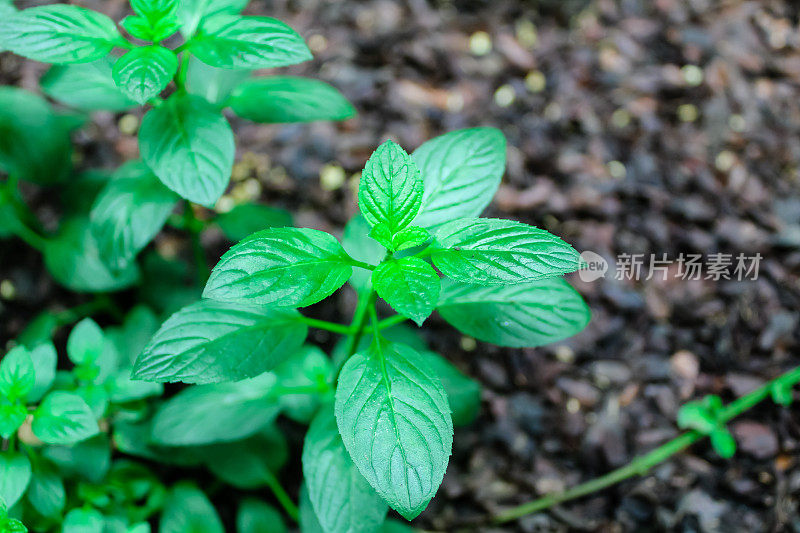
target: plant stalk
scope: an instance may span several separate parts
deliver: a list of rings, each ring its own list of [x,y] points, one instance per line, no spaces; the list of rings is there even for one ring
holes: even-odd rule
[[[596,492],[632,477],[644,475],[652,468],[704,438],[704,434],[691,430],[680,435],[646,454],[635,459],[628,464],[603,476],[594,479],[560,493],[551,494],[502,512],[493,519],[494,523],[505,523],[546,509],[558,504]],[[800,384],[800,365],[728,404],[721,412],[720,422],[726,423],[753,407],[768,397],[774,382],[780,381],[791,386]]]
[[[204,286],[210,275],[210,269],[207,262],[201,240],[201,234],[204,228],[204,224],[196,215],[194,211],[194,207],[191,203],[187,202],[184,211],[184,227],[190,234],[190,238],[192,250],[196,268],[196,278],[199,285]]]
[[[299,520],[299,510],[282,486],[276,476],[271,475],[266,478],[267,484],[274,495],[289,517],[296,522]]]

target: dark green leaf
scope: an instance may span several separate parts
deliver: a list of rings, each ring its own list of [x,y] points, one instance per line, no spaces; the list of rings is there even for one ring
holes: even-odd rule
[[[383,222],[392,235],[409,225],[419,211],[423,195],[420,173],[410,156],[397,144],[392,141],[386,141],[372,154],[363,171],[359,187],[359,206],[362,213],[372,226]]]
[[[170,492],[165,503],[160,522],[159,533],[224,533],[224,528],[213,506],[203,492],[190,484],[178,484]]]
[[[278,378],[282,391],[278,398],[284,415],[298,422],[306,424],[310,421],[316,411],[323,396],[331,392],[329,381],[333,371],[331,360],[316,346],[306,345],[299,350],[273,370]],[[291,388],[298,389],[307,388],[311,390],[317,388],[313,392],[295,393],[287,392]]]
[[[237,533],[286,533],[287,530],[280,513],[274,508],[259,500],[251,499],[246,499],[239,507],[236,519],[236,527]]]
[[[35,372],[33,363],[29,351],[24,347],[18,346],[13,348],[0,359],[0,394],[12,401],[19,400],[23,400],[31,391],[35,384]]]
[[[88,111],[102,110],[117,111],[123,111],[136,106],[136,102],[128,98],[115,84],[112,75],[113,63],[109,56],[90,63],[71,65],[56,65],[50,68],[40,81],[41,88],[44,93],[52,98],[77,109]]]
[[[434,251],[432,258],[436,267],[446,276],[463,283],[489,284],[507,284],[527,282],[558,276],[575,271],[580,265],[580,256],[574,249],[558,237],[538,228],[511,220],[478,218],[454,220],[443,225],[436,231],[436,242],[442,248]]]
[[[444,283],[437,308],[443,318],[462,332],[483,341],[503,346],[518,347],[533,347],[551,343],[573,335],[582,330],[590,320],[590,312],[580,295],[560,277],[536,282],[507,286],[493,286],[487,287],[454,283]]]
[[[117,272],[110,270],[101,258],[98,244],[92,232],[87,219],[75,218],[65,222],[57,237],[47,242],[44,251],[45,264],[55,279],[64,286],[78,292],[104,292],[122,289],[135,284],[139,277],[138,265],[131,263],[125,268]]]
[[[59,519],[66,502],[66,497],[64,485],[60,477],[53,471],[47,468],[38,468],[33,474],[26,495],[29,502],[36,511],[47,518]]]
[[[53,391],[46,396],[34,413],[32,428],[34,435],[47,444],[74,444],[93,436],[99,433],[99,428],[96,420],[90,408],[82,398],[77,394],[60,391]]]
[[[433,311],[438,301],[440,289],[440,280],[439,276],[430,264],[419,258],[413,257],[407,257],[400,259],[394,259],[381,263],[374,271],[372,277],[372,283],[379,296],[385,300],[395,311],[413,320],[420,326]]]
[[[0,39],[11,51],[34,60],[51,63],[79,63],[93,61],[104,57],[122,39],[113,21],[105,15],[82,7],[62,4],[55,4],[28,8],[0,21]]]
[[[235,441],[256,433],[274,420],[278,414],[279,408],[277,401],[269,400],[268,395],[276,380],[274,374],[268,373],[258,377],[234,383],[203,385],[185,389],[162,405],[155,416],[152,437],[154,443],[170,446],[190,446],[220,442]]]
[[[232,93],[227,102],[236,114],[243,118],[262,123],[287,123],[329,120],[334,121],[344,120],[353,117],[356,113],[353,107],[338,90],[324,82],[307,78],[274,76],[266,78],[252,79],[240,84]]]
[[[234,301],[296,307],[311,305],[329,296],[344,284],[352,273],[351,261],[335,238],[325,232],[308,228],[271,228],[252,235],[233,247],[224,254],[213,270],[202,295],[215,300]]]
[[[267,486],[275,480],[277,473],[286,461],[288,457],[288,445],[280,431],[274,428],[269,428],[246,439],[233,442],[210,445],[198,449],[199,454],[206,465],[218,478],[235,487],[243,489],[253,489]]]
[[[0,454],[0,500],[4,501],[7,506],[13,507],[22,496],[27,488],[31,477],[31,465],[27,456],[22,453],[10,451],[6,451]]]
[[[144,104],[161,93],[169,83],[177,71],[178,61],[174,52],[161,46],[155,45],[134,48],[115,62],[113,69],[113,78],[118,87],[129,97],[140,104]]]
[[[219,226],[223,233],[230,241],[237,242],[256,232],[275,227],[289,227],[293,225],[291,213],[285,210],[252,203],[246,203],[235,206],[232,210],[218,216],[215,221]]]
[[[313,58],[311,53],[301,37],[292,29],[281,21],[267,17],[247,17],[220,15],[203,20],[196,36],[190,42],[190,50],[199,59],[209,65],[221,68],[242,68],[249,69],[272,68],[296,64]]]
[[[371,533],[379,529],[386,516],[387,508],[386,504],[357,469],[344,445],[339,433],[332,406],[324,406],[312,422],[305,439],[302,458],[304,479],[308,490],[309,497],[319,522],[326,533]]]
[[[381,341],[374,343],[368,353],[360,352],[351,357],[342,369],[336,394],[336,416],[342,439],[351,457],[361,473],[384,500],[409,521],[422,512],[436,492],[443,478],[452,448],[453,426],[446,395],[439,380],[416,351],[402,344],[388,344]]]
[[[454,365],[440,355],[430,351],[426,351],[422,353],[427,363],[439,378],[447,395],[452,414],[453,424],[457,426],[465,426],[474,421],[480,411],[481,397],[481,387],[478,382],[466,376]]]
[[[120,177],[110,180],[95,201],[90,216],[92,230],[99,246],[102,258],[115,269],[124,268],[155,236],[161,229],[172,211],[178,199],[176,195],[164,186],[144,164],[140,164],[141,173],[131,177]]]
[[[489,203],[499,185],[505,168],[506,142],[501,131],[493,128],[474,128],[454,131],[435,138],[422,145],[411,155],[421,172],[424,183],[422,207],[414,221],[415,225],[430,228],[458,218],[478,216]]]
[[[182,381],[188,383],[207,383],[238,380],[255,376],[273,368],[297,350],[303,343],[307,334],[307,327],[296,320],[298,314],[295,310],[235,304],[210,300],[203,300],[185,308],[171,316],[158,331],[134,365],[133,378],[154,381]]]
[[[198,97],[181,93],[176,93],[162,104],[145,115],[139,133],[139,146],[143,159],[163,183],[181,196],[193,202],[212,207],[228,185],[234,157],[234,139],[230,126],[224,117],[206,101]]]

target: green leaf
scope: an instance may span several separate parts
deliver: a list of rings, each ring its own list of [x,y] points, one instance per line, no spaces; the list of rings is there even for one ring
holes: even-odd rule
[[[224,254],[213,270],[202,295],[215,300],[234,301],[297,307],[311,305],[329,296],[344,284],[352,273],[351,260],[334,237],[322,231],[308,228],[271,228],[252,235],[233,247]]]
[[[562,278],[555,278],[536,282],[507,286],[494,286],[486,287],[448,282],[444,283],[437,308],[442,317],[461,332],[483,341],[503,346],[518,347],[533,347],[555,342],[576,334],[584,328],[591,318],[589,310],[579,294]]]
[[[161,93],[169,83],[177,71],[178,61],[174,52],[160,45],[137,47],[125,54],[113,66],[113,78],[118,87],[129,97],[140,104],[144,104]]]
[[[274,508],[259,500],[250,498],[243,501],[238,510],[236,518],[236,529],[237,533],[287,533],[287,528],[279,512]]]
[[[701,402],[690,402],[680,407],[677,414],[677,423],[680,428],[685,429],[694,429],[707,436],[716,429],[718,425],[716,418]]]
[[[29,402],[35,402],[41,399],[44,395],[52,386],[55,379],[58,355],[55,348],[51,342],[47,342],[39,345],[30,350],[30,357],[33,364],[35,376],[34,386],[28,394],[27,398]]]
[[[287,123],[321,121],[334,121],[345,120],[356,115],[355,109],[339,91],[326,83],[313,79],[283,76],[275,76],[266,78],[252,79],[238,85],[227,101],[237,115],[246,119],[262,123]]]
[[[253,69],[281,67],[296,64],[312,59],[312,55],[302,38],[292,29],[281,21],[267,17],[220,15],[204,20],[197,34],[190,42],[190,51],[199,59],[210,66],[235,69],[240,68]]]
[[[0,21],[0,42],[4,42],[8,49],[15,53],[37,61],[52,63],[81,63],[97,60],[107,55],[122,38],[118,31],[114,22],[106,15],[77,6],[60,4],[28,8]]]
[[[56,65],[50,68],[40,80],[40,85],[43,93],[52,98],[77,109],[87,111],[105,110],[114,111],[123,111],[136,106],[136,102],[130,99],[118,88],[113,79],[112,72],[113,62],[109,56],[90,63],[71,65]]]
[[[374,270],[372,277],[372,283],[379,296],[385,300],[395,311],[413,320],[420,326],[433,311],[436,306],[440,290],[440,278],[432,266],[420,258],[412,257],[408,257],[400,259],[392,259],[382,263]]]
[[[149,111],[143,119],[139,134],[139,144],[142,158],[164,184],[184,198],[208,207],[212,207],[228,185],[234,157],[234,139],[230,126],[224,117],[210,104],[201,98],[181,93],[176,93],[159,106]]]
[[[48,446],[41,449],[42,456],[55,464],[63,475],[69,477],[78,477],[96,483],[101,482],[109,470],[111,459],[111,444],[107,435],[102,434],[69,446]]]
[[[405,228],[393,236],[390,249],[399,251],[422,245],[430,241],[432,237],[426,229],[415,226],[410,226]]]
[[[65,517],[62,527],[62,533],[103,533],[104,527],[104,519],[101,513],[91,508],[74,508]]]
[[[184,389],[161,406],[155,416],[152,434],[153,441],[158,444],[170,446],[188,446],[233,441],[252,435],[272,422],[278,414],[279,409],[278,404],[267,397],[276,380],[274,374],[268,373],[258,377],[234,383],[203,385]]]
[[[91,437],[99,433],[99,428],[91,409],[79,395],[61,391],[53,391],[46,396],[34,413],[32,428],[33,432],[39,439],[48,444],[73,444]]]
[[[162,326],[136,361],[133,372],[133,378],[154,381],[182,381],[186,383],[207,383],[238,380],[255,376],[273,368],[302,346],[307,334],[307,327],[297,321],[298,314],[296,310],[227,303],[210,300],[203,300],[184,308],[170,317]]]
[[[16,519],[12,518],[7,518],[0,517],[0,529],[5,533],[28,533],[29,530],[27,528],[23,523]],[[0,4],[0,15],[2,15],[2,4]],[[0,42],[0,50],[2,50],[2,45]]]
[[[0,393],[11,401],[22,400],[30,393],[35,384],[35,372],[32,360],[29,352],[25,347],[17,346],[9,351],[0,361]]]
[[[315,511],[311,503],[306,485],[303,483],[300,488],[299,505],[299,515],[300,533],[326,533],[320,524]]]
[[[4,451],[0,456],[0,500],[4,501],[7,506],[13,507],[26,491],[32,474],[30,461],[26,455],[22,453],[10,451]]]
[[[105,292],[123,289],[136,283],[139,277],[138,266],[134,263],[119,271],[111,271],[101,258],[98,244],[93,234],[88,220],[83,218],[74,218],[66,221],[56,237],[47,241],[44,250],[45,265],[56,280],[67,288],[79,292]]]
[[[40,468],[34,471],[25,497],[36,511],[47,518],[59,519],[66,503],[66,496],[63,482],[59,476],[53,471],[47,468]]]
[[[734,456],[736,449],[736,441],[728,429],[724,427],[716,427],[709,435],[711,444],[713,448],[719,456],[725,459],[729,459]]]
[[[27,91],[17,88],[0,86],[0,169],[21,179],[43,185],[59,182],[70,174],[72,152],[70,134],[72,127],[65,122],[63,117],[56,114],[44,99]]]
[[[310,500],[320,524],[326,533],[371,533],[379,529],[385,518],[387,510],[386,504],[357,469],[350,457],[339,434],[333,408],[329,405],[322,408],[310,425],[303,448],[302,460],[304,477]]]
[[[786,407],[790,406],[793,401],[792,383],[776,380],[771,385],[770,390],[770,394],[773,401],[778,404]]]
[[[7,439],[17,431],[27,418],[28,412],[26,405],[19,403],[12,403],[4,396],[0,396],[0,437]]]
[[[235,487],[242,489],[254,489],[267,486],[276,481],[276,474],[285,463],[288,457],[288,444],[279,430],[272,427],[261,431],[246,439],[233,442],[210,445],[198,449],[199,454],[206,465],[218,478]]]
[[[102,355],[105,343],[105,338],[103,332],[97,324],[92,319],[87,317],[77,323],[70,333],[67,342],[67,354],[71,361],[76,365],[87,364],[94,364]]]
[[[178,0],[130,0],[130,4],[135,13],[147,19],[155,22],[176,12],[180,1]]]
[[[166,500],[160,522],[159,533],[224,533],[223,525],[213,506],[204,493],[192,485],[181,483],[172,488]]]
[[[283,414],[299,423],[308,424],[317,410],[321,401],[332,391],[329,381],[334,370],[330,358],[316,346],[306,345],[274,369],[282,389],[318,388],[314,392],[298,393],[290,393],[285,390],[280,394],[279,399]]]
[[[215,221],[228,240],[235,242],[241,241],[253,233],[275,227],[289,227],[293,225],[292,216],[288,211],[254,203],[244,203],[236,206],[231,210],[218,216]]]
[[[428,141],[413,152],[412,157],[421,171],[424,183],[422,206],[414,222],[418,226],[432,228],[455,219],[478,216],[490,202],[500,183],[505,168],[506,150],[506,141],[501,131],[493,128],[471,128],[451,132]]]
[[[242,11],[247,4],[249,0],[183,0],[179,2],[178,11],[178,17],[181,24],[181,31],[185,38],[194,34],[198,26],[202,20],[220,14],[236,14]]]
[[[453,364],[437,353],[425,350],[422,354],[428,364],[439,378],[447,395],[452,414],[453,424],[457,426],[465,426],[473,422],[480,411],[481,397],[481,387],[478,382],[466,376]]]
[[[444,224],[436,231],[436,242],[442,248],[434,250],[432,257],[435,266],[446,276],[463,283],[489,284],[508,284],[528,282],[562,275],[576,270],[580,265],[580,256],[573,248],[559,238],[541,229],[511,220],[478,218],[474,219],[458,219]]]
[[[213,104],[222,104],[239,84],[250,76],[251,70],[247,69],[225,69],[213,67],[204,63],[193,56],[189,56],[189,60],[186,78],[186,90],[190,93],[201,97]]]
[[[452,448],[453,426],[446,395],[439,380],[416,351],[402,344],[390,344],[378,340],[367,353],[359,352],[348,360],[341,371],[336,397],[336,416],[342,439],[351,457],[361,473],[384,500],[409,521],[421,513],[435,494],[443,478]]]
[[[173,209],[178,199],[176,195],[164,186],[144,164],[139,163],[140,174],[129,177],[118,177],[109,181],[96,199],[90,215],[92,231],[98,243],[102,258],[115,269],[125,268],[135,257],[155,236],[162,228]]]
[[[343,233],[342,244],[348,255],[356,260],[370,264],[378,264],[387,255],[384,247],[369,236],[370,230],[370,225],[362,215],[355,215],[346,225]],[[357,291],[362,292],[368,291],[371,287],[371,272],[360,268],[355,270],[349,282]]]
[[[381,222],[385,224],[392,235],[409,225],[419,211],[423,195],[420,173],[410,156],[397,144],[392,141],[386,141],[373,153],[363,170],[358,193],[360,210],[372,227]]]

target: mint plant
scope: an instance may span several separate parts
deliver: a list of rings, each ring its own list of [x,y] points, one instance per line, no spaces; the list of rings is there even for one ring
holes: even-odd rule
[[[79,6],[60,4],[39,6],[17,11],[7,2],[0,23],[0,47],[37,61],[55,64],[40,81],[44,94],[79,111],[124,111],[144,105],[147,109],[137,135],[142,161],[132,162],[112,174],[91,205],[63,224],[57,236],[45,235],[23,203],[16,188],[18,179],[46,185],[65,181],[71,170],[69,132],[80,124],[80,115],[64,115],[52,111],[42,99],[16,89],[4,88],[0,95],[2,125],[0,129],[0,167],[11,176],[0,191],[0,235],[14,233],[43,251],[46,264],[57,279],[74,290],[95,292],[117,290],[134,284],[140,275],[133,258],[158,234],[181,199],[212,208],[228,186],[235,153],[234,133],[223,111],[229,109],[240,118],[261,123],[281,123],[344,119],[355,115],[353,107],[336,89],[320,81],[292,76],[251,77],[253,70],[298,64],[313,57],[301,37],[284,23],[268,17],[240,15],[246,1],[182,2],[175,0],[131,0],[132,14],[117,24],[105,15]],[[193,205],[186,204],[184,226],[195,239],[204,226],[194,215]]]
[[[134,363],[133,377],[147,381],[197,383],[166,402],[153,418],[152,441],[171,447],[250,439],[281,414],[310,424],[303,451],[304,493],[313,512],[300,512],[304,531],[312,521],[325,531],[379,531],[390,506],[410,521],[422,512],[438,490],[451,454],[454,422],[465,423],[474,416],[479,388],[406,329],[397,329],[407,318],[421,326],[434,310],[464,334],[503,346],[535,346],[563,339],[583,329],[590,317],[582,298],[561,277],[581,266],[578,253],[561,239],[541,229],[517,222],[479,217],[499,184],[505,165],[505,140],[500,132],[487,127],[456,131],[429,141],[411,155],[391,140],[378,147],[365,166],[359,188],[360,215],[347,225],[343,244],[327,232],[306,228],[271,228],[249,235],[223,255],[206,284],[202,299],[175,313],[159,329]],[[360,296],[351,324],[337,324],[302,315],[298,310],[329,297],[349,281]],[[344,335],[331,359],[305,343],[309,326]],[[379,298],[397,313],[380,319]],[[236,472],[254,471],[241,466]]]

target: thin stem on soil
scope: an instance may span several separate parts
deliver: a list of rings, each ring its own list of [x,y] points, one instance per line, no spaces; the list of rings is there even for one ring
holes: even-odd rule
[[[505,523],[551,507],[601,490],[629,478],[646,474],[650,469],[706,437],[701,433],[693,430],[684,433],[650,452],[635,459],[625,466],[563,492],[549,495],[504,511],[493,518],[495,523]],[[800,367],[796,367],[730,403],[720,413],[720,423],[726,423],[761,402],[769,396],[773,384],[778,381],[791,387],[800,383]]]

